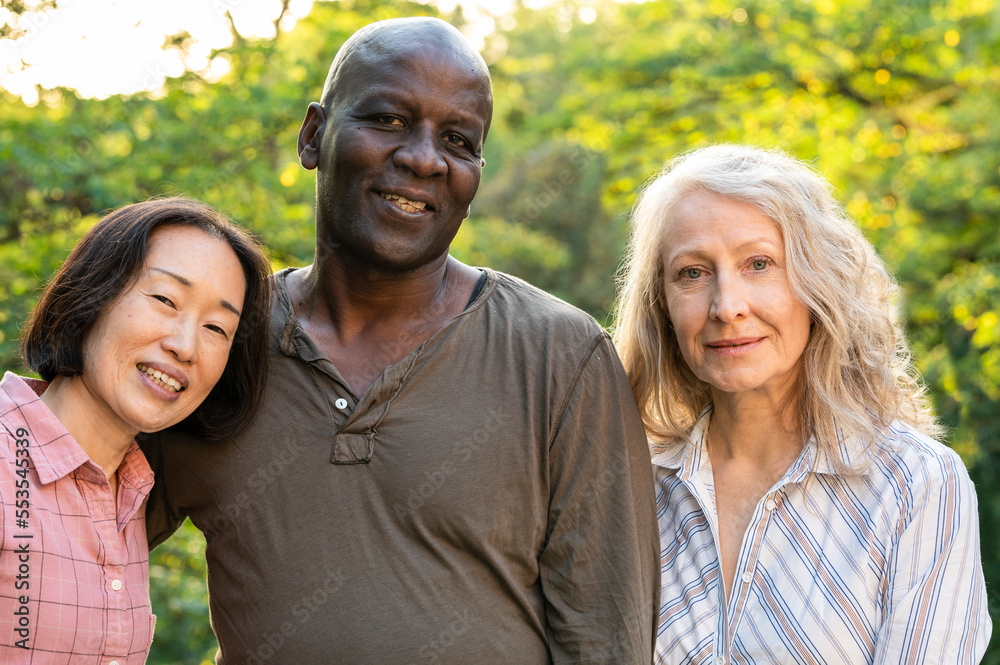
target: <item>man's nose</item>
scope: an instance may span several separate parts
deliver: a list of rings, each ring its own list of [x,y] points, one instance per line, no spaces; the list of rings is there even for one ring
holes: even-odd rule
[[[395,165],[409,170],[421,178],[426,178],[441,175],[447,172],[448,166],[442,151],[446,148],[433,130],[418,127],[412,129],[408,134],[402,145],[395,152],[393,158]]]

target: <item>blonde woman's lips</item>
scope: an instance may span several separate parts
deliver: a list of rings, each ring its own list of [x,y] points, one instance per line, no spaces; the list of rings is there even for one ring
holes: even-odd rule
[[[766,338],[764,337],[746,337],[742,338],[727,339],[710,342],[706,345],[713,352],[720,355],[735,356],[741,355],[749,352],[760,346]]]

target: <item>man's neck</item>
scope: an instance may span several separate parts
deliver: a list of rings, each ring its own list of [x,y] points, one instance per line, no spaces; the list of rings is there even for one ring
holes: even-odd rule
[[[404,325],[416,318],[432,318],[461,298],[463,278],[477,272],[446,254],[434,262],[412,270],[399,271],[380,268],[349,257],[336,255],[317,256],[313,264],[290,275],[286,284],[297,318],[318,325],[334,325],[342,337],[349,338],[366,329]]]
[[[438,261],[413,271],[392,272],[365,266],[354,266],[348,261],[331,258],[290,274],[285,282],[294,313],[307,334],[334,363],[354,392],[359,395],[390,365],[402,359],[463,311],[473,291],[479,272],[446,255]]]

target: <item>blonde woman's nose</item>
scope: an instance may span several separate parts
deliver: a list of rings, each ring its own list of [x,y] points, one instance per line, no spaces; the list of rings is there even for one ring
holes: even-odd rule
[[[713,299],[710,309],[710,317],[728,323],[748,315],[749,310],[745,285],[738,275],[723,273],[717,276],[713,295]]]

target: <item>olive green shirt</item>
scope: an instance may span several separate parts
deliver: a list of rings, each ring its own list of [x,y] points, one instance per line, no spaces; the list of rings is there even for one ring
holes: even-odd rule
[[[164,541],[187,516],[205,534],[211,616],[221,649],[217,662],[364,665],[422,664],[453,665],[587,663],[648,665],[651,660],[659,583],[659,549],[650,460],[643,429],[628,382],[608,336],[591,317],[513,277],[487,270],[486,284],[468,308],[401,361],[388,367],[363,396],[354,396],[332,364],[302,330],[291,309],[281,272],[272,320],[272,361],[266,402],[251,428],[239,438],[214,445],[172,432],[149,437],[142,445],[157,475],[146,513],[151,545]]]

